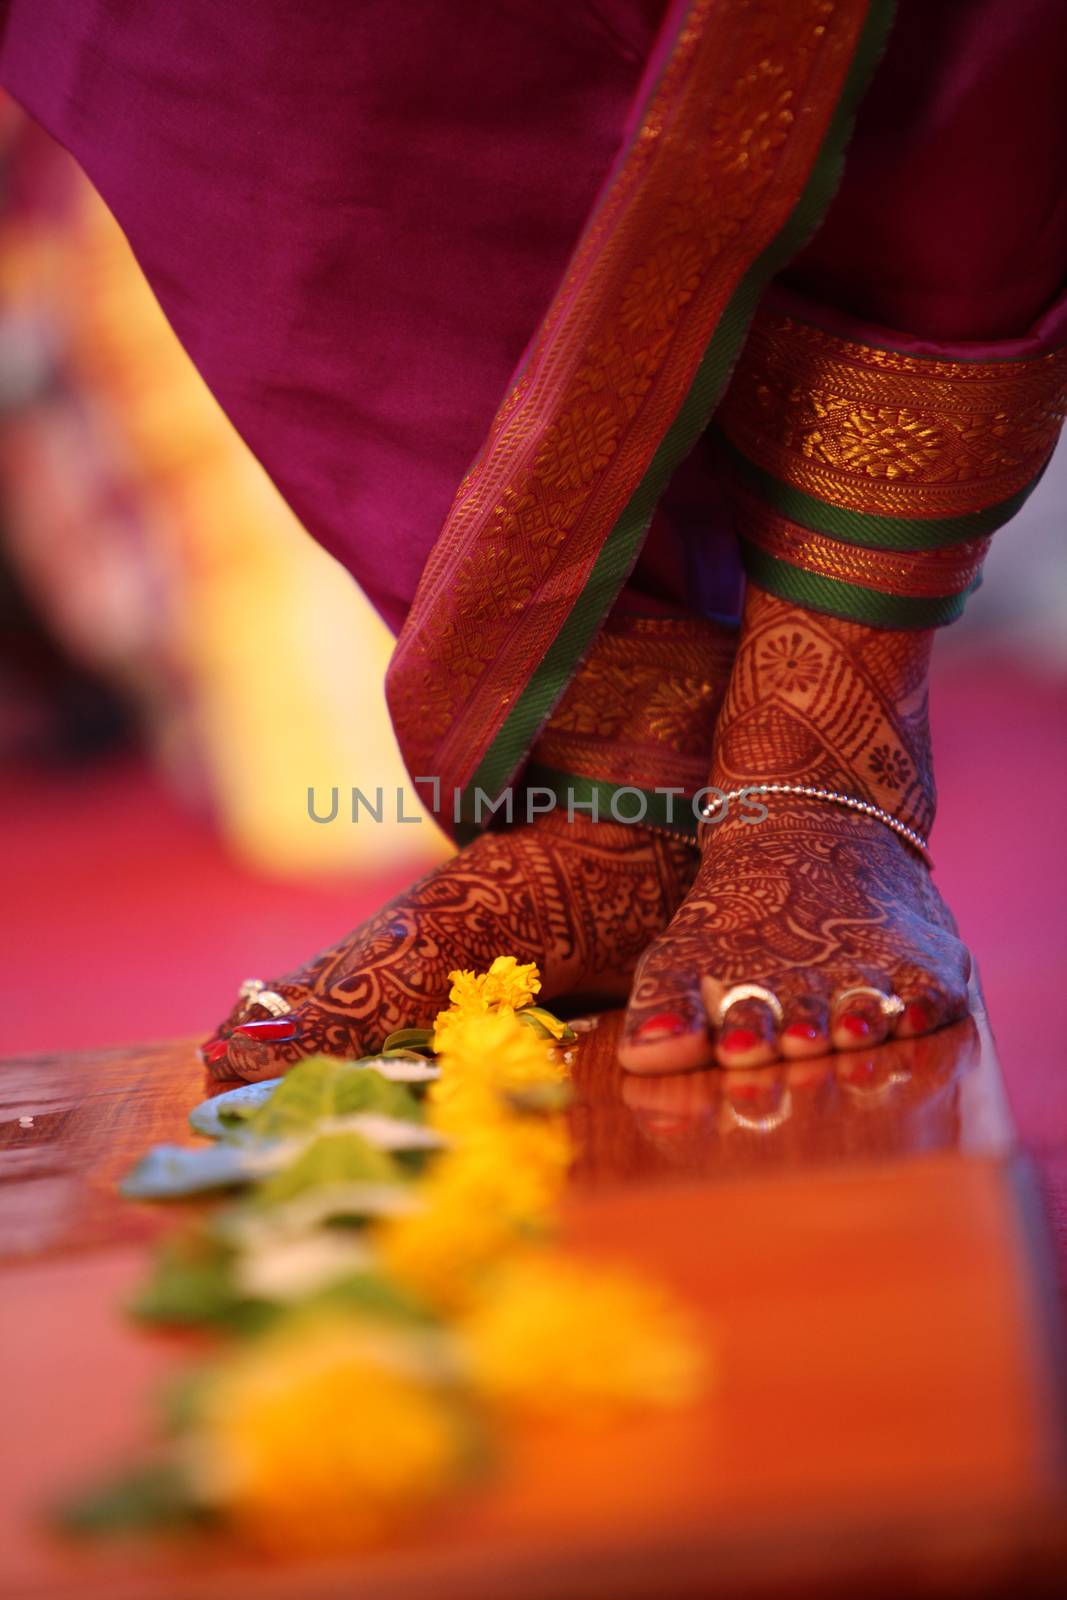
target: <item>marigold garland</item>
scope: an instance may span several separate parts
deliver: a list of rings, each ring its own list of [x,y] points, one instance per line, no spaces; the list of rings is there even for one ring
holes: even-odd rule
[[[704,1368],[703,1347],[688,1319],[656,1286],[627,1271],[568,1259],[553,1238],[572,1151],[561,1109],[568,1091],[567,1026],[533,1003],[541,988],[537,967],[503,955],[485,973],[453,972],[449,1006],[435,1022],[436,1068],[412,1072],[410,1053],[347,1064],[320,1058],[297,1066],[286,1081],[293,1106],[293,1074],[370,1072],[431,1079],[423,1104],[392,1094],[396,1111],[421,1118],[444,1147],[397,1138],[407,1124],[381,1115],[373,1125],[392,1147],[409,1150],[392,1181],[367,1183],[366,1138],[344,1135],[352,1180],[338,1182],[337,1150],[319,1188],[302,1183],[298,1201],[271,1205],[279,1181],[252,1177],[246,1199],[164,1257],[143,1304],[162,1316],[231,1328],[233,1341],[192,1387],[173,1462],[170,1501],[184,1514],[204,1514],[274,1550],[331,1551],[374,1543],[458,1489],[506,1445],[513,1420],[529,1413],[599,1421],[633,1406],[686,1405],[696,1393]],[[244,1153],[264,1120],[261,1106],[250,1115],[246,1098],[194,1120]],[[313,1121],[287,1158],[313,1171],[322,1128]],[[248,1284],[278,1286],[274,1303],[248,1300]],[[352,1249],[323,1248],[347,1227]]]

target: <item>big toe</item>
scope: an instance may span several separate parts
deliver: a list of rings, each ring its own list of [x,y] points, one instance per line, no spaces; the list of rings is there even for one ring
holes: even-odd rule
[[[341,1024],[309,1000],[281,1017],[253,1017],[239,1021],[229,1029],[222,1029],[201,1047],[200,1054],[212,1076],[221,1079],[239,1078],[248,1081],[259,1081],[283,1075],[300,1060],[319,1053],[357,1057],[361,1054],[360,1042],[346,1025]]]
[[[687,970],[686,964],[667,939],[651,946],[638,965],[626,1013],[618,1059],[625,1070],[635,1073],[666,1073],[686,1071],[709,1065],[714,1058],[697,974]]]

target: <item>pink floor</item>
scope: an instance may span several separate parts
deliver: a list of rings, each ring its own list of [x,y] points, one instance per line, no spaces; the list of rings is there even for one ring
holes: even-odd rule
[[[238,981],[254,971],[266,975],[292,964],[361,918],[399,888],[410,873],[314,888],[274,884],[235,867],[205,821],[186,814],[146,770],[129,763],[85,777],[12,774],[0,782],[0,836],[4,841],[4,949],[0,954],[0,1053],[76,1048],[205,1031],[228,1007]],[[1067,855],[1064,832],[1067,767],[1067,685],[995,659],[965,665],[957,656],[938,674],[933,701],[941,811],[933,839],[939,880],[979,961],[1019,1128],[1041,1165],[1062,1241],[1067,1252],[1067,1057],[1062,1020],[1067,984]]]

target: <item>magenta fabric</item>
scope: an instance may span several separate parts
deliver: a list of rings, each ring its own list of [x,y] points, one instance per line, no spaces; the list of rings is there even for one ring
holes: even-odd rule
[[[312,534],[348,567],[393,628],[399,626],[457,485],[481,443],[513,369],[547,305],[618,145],[663,9],[658,0],[477,3],[469,0],[82,0],[9,0],[0,55],[0,77],[16,98],[76,157],[119,220],[172,324],[213,391]]]
[[[900,0],[887,50],[858,114],[840,188],[816,237],[784,276],[786,283],[813,301],[875,324],[937,341],[996,341],[1024,336],[1067,285],[1067,7],[1062,0]]]
[[[664,0],[402,0],[247,0],[137,0],[8,0],[0,58],[3,83],[79,160],[122,224],[171,322],[221,403],[311,532],[349,568],[393,628],[400,626],[459,479],[476,452],[623,140],[637,85],[654,46]],[[1067,9],[1062,0],[902,0],[887,52],[861,109],[839,193],[818,233],[777,287],[797,310],[862,335],[887,327],[918,341],[1062,340],[1062,312],[1037,322],[1067,278]],[[622,604],[732,612],[741,580],[727,516],[699,452],[673,481]]]

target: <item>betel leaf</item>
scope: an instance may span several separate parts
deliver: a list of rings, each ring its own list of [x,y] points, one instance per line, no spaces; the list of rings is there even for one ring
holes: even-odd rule
[[[242,1085],[201,1102],[189,1114],[188,1121],[194,1131],[214,1139],[232,1139],[248,1136],[247,1121],[272,1095],[283,1081],[281,1077]]]
[[[139,1320],[171,1326],[213,1326],[243,1333],[256,1332],[274,1317],[274,1308],[247,1295],[238,1283],[234,1250],[206,1230],[189,1231],[165,1242],[157,1252],[150,1275],[128,1304],[129,1312]]]
[[[207,1147],[156,1146],[149,1150],[118,1186],[125,1197],[140,1200],[175,1199],[248,1184],[275,1170],[292,1156],[284,1146],[258,1143],[251,1145],[220,1142]]]
[[[286,1204],[308,1190],[363,1183],[401,1185],[405,1180],[404,1169],[386,1152],[376,1148],[358,1133],[347,1132],[323,1135],[313,1140],[294,1161],[259,1186],[253,1198],[256,1204],[266,1206]]]
[[[349,1181],[306,1189],[284,1203],[274,1203],[265,1208],[246,1203],[232,1207],[214,1219],[213,1230],[236,1250],[254,1249],[279,1234],[295,1235],[325,1225],[360,1223],[370,1218],[406,1215],[418,1208],[419,1202],[409,1182],[398,1183],[392,1178],[387,1182]]]
[[[533,1028],[540,1036],[554,1039],[559,1043],[573,1042],[576,1036],[570,1026],[542,1007],[531,1005],[515,1012],[516,1020]]]
[[[439,1320],[437,1314],[412,1294],[381,1273],[368,1271],[339,1279],[308,1298],[304,1305],[310,1311],[325,1309],[351,1312],[373,1319],[431,1325]]]
[[[164,1460],[139,1465],[97,1488],[70,1499],[56,1509],[56,1520],[65,1532],[80,1535],[129,1535],[183,1529],[205,1524],[211,1519],[205,1509],[196,1504],[189,1483],[178,1462]]]
[[[432,1028],[412,1028],[399,1029],[387,1036],[382,1047],[383,1053],[404,1050],[414,1052],[431,1051],[434,1032]]]
[[[261,1139],[289,1138],[310,1135],[320,1123],[369,1111],[399,1120],[420,1121],[421,1106],[405,1085],[388,1081],[380,1072],[359,1063],[318,1056],[302,1061],[286,1076],[267,1100],[257,1108],[245,1125],[250,1133]]]

